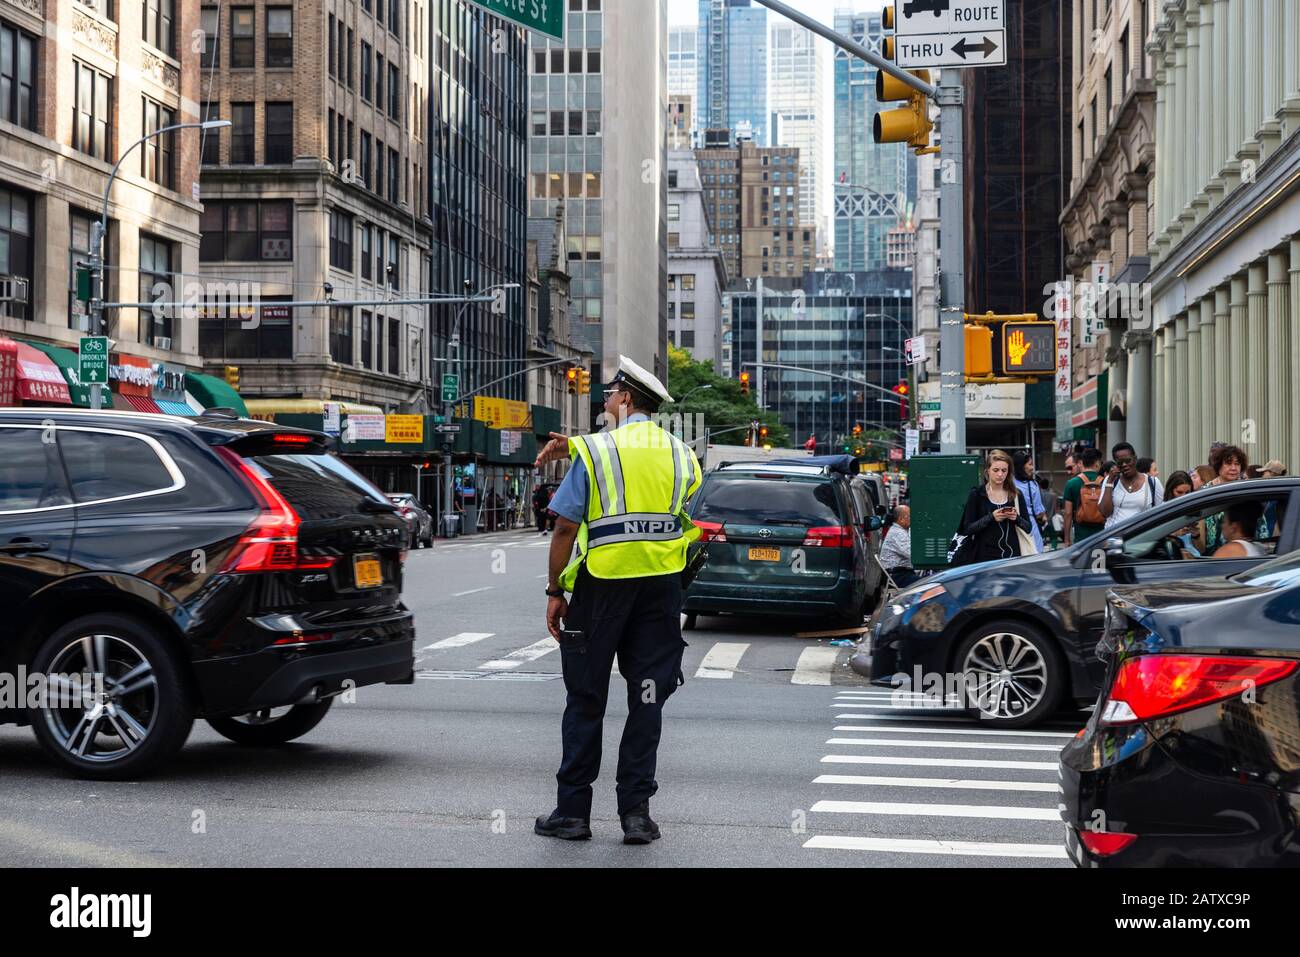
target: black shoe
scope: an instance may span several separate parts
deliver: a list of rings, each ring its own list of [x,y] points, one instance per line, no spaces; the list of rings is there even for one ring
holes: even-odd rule
[[[623,843],[630,845],[644,845],[660,838],[661,834],[659,828],[649,815],[648,800],[620,815],[621,824],[624,834]]]
[[[553,811],[549,817],[538,816],[535,823],[535,833],[544,836],[556,837],[565,840],[586,840],[591,838],[592,834],[588,819],[559,816],[558,811]]]

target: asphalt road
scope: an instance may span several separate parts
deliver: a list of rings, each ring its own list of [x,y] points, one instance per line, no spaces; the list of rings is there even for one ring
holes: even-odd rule
[[[546,537],[518,532],[410,553],[405,599],[418,615],[419,678],[413,686],[361,688],[354,703],[338,703],[317,730],[287,747],[261,751],[234,746],[199,722],[180,756],[149,781],[108,784],[69,779],[47,763],[27,729],[0,727],[0,865],[355,866],[1063,866],[1055,754],[1083,720],[1073,715],[1031,732],[992,732],[962,714],[928,708],[869,686],[846,667],[849,651],[793,632],[824,624],[706,618],[687,636],[686,683],[667,704],[653,812],[665,838],[647,847],[624,847],[615,811],[613,762],[626,709],[616,673],[605,734],[606,774],[597,782],[592,842],[570,843],[534,836],[532,818],[553,808],[563,691],[558,650],[542,624]]]

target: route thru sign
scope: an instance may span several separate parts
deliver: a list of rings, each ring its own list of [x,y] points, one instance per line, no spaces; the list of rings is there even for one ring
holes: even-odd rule
[[[1005,65],[1007,61],[1006,42],[1005,0],[900,0],[896,5],[896,63],[906,69],[931,68],[955,68]]]

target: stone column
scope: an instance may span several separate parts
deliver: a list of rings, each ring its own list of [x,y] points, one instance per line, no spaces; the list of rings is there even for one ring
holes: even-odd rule
[[[1181,10],[1174,13],[1175,31],[1172,38],[1174,51],[1173,86],[1173,100],[1171,136],[1167,141],[1171,151],[1170,159],[1174,168],[1173,181],[1174,192],[1171,210],[1175,244],[1191,224],[1186,214],[1190,196],[1190,187],[1188,145],[1194,133],[1194,125],[1187,122],[1189,104],[1193,98],[1189,96],[1188,48],[1189,32],[1186,16]]]
[[[1214,78],[1217,82],[1212,95],[1214,102],[1214,124],[1212,128],[1211,145],[1213,152],[1213,192],[1216,203],[1232,185],[1224,180],[1223,173],[1231,161],[1235,161],[1235,148],[1230,147],[1231,103],[1228,93],[1233,80],[1230,67],[1231,55],[1229,40],[1231,33],[1231,13],[1228,0],[1215,0],[1213,12],[1213,53],[1212,57]]]
[[[1231,425],[1232,410],[1230,398],[1229,382],[1231,374],[1231,286],[1226,284],[1215,290],[1215,375],[1203,384],[1212,392],[1214,411],[1214,431],[1211,441],[1229,441],[1235,430]]]
[[[1288,454],[1292,457],[1286,461],[1289,470],[1300,470],[1300,383],[1295,382],[1295,377],[1300,374],[1300,235],[1290,241],[1290,306],[1288,318],[1289,336],[1289,362],[1287,371],[1288,377],[1292,380],[1289,404],[1286,408],[1286,420],[1289,426]]]
[[[1216,341],[1216,294],[1212,292],[1200,301],[1200,322],[1201,326],[1199,370],[1196,392],[1200,410],[1199,421],[1199,434],[1194,437],[1192,452],[1193,460],[1190,464],[1200,464],[1215,436],[1215,421],[1216,413],[1214,384],[1217,370]]]
[[[1228,158],[1224,173],[1226,192],[1231,193],[1239,183],[1241,166],[1238,151],[1246,136],[1245,110],[1246,106],[1246,82],[1245,75],[1246,45],[1244,37],[1245,25],[1245,8],[1248,4],[1235,0],[1229,4],[1229,27],[1224,38],[1229,54],[1229,61],[1226,88],[1226,109],[1229,115],[1227,148]]]
[[[1126,440],[1138,448],[1152,448],[1152,338],[1149,332],[1132,334],[1133,346],[1127,362],[1127,388],[1128,396],[1126,432]]]
[[[1277,117],[1282,104],[1283,62],[1284,53],[1281,44],[1285,26],[1284,4],[1293,4],[1295,0],[1263,0],[1262,7],[1263,30],[1261,35],[1263,84],[1262,109],[1260,137],[1263,158],[1270,157],[1281,143],[1283,125]]]
[[[1185,346],[1186,363],[1182,378],[1184,402],[1187,410],[1186,444],[1179,468],[1194,459],[1202,439],[1200,390],[1193,388],[1192,384],[1200,381],[1202,360],[1201,331],[1202,303],[1198,302],[1190,306],[1187,315],[1187,340]]]
[[[1220,196],[1211,188],[1218,171],[1212,132],[1215,127],[1216,104],[1214,81],[1216,74],[1214,35],[1214,0],[1201,0],[1200,8],[1198,93],[1199,119],[1197,129],[1203,132],[1197,137],[1198,155],[1196,182],[1203,208],[1198,214],[1198,218],[1211,208]]]
[[[1152,435],[1154,443],[1148,442],[1144,449],[1134,443],[1140,454],[1151,455],[1159,461],[1168,461],[1169,437],[1171,430],[1171,423],[1166,395],[1167,371],[1167,338],[1166,333],[1170,326],[1166,325],[1154,333],[1152,370],[1153,372]]]
[[[1171,450],[1168,454],[1174,462],[1182,463],[1187,461],[1188,435],[1188,416],[1190,393],[1187,387],[1190,382],[1188,375],[1188,332],[1189,318],[1187,313],[1181,313],[1175,320],[1173,327],[1174,340],[1169,387],[1173,429],[1173,438]]]
[[[1248,272],[1248,326],[1246,374],[1247,378],[1245,419],[1249,423],[1243,430],[1245,439],[1253,441],[1253,446],[1243,446],[1253,462],[1266,461],[1269,454],[1267,446],[1269,412],[1268,373],[1268,260],[1260,260],[1250,266]]]
[[[1200,95],[1203,78],[1201,48],[1203,32],[1198,0],[1190,0],[1187,4],[1186,27],[1186,58],[1187,62],[1185,107],[1182,117],[1184,131],[1184,212],[1188,214],[1186,224],[1189,229],[1208,209],[1208,198],[1204,196],[1204,187],[1209,178],[1200,176],[1200,159],[1204,149],[1201,136],[1196,133],[1202,128],[1203,106]]]
[[[1230,411],[1229,432],[1220,440],[1239,445],[1242,440],[1243,421],[1246,417],[1247,396],[1248,353],[1249,325],[1248,318],[1249,296],[1248,273],[1243,271],[1232,278],[1230,285],[1230,304],[1229,339],[1231,354],[1228,366],[1229,374],[1226,378]]]
[[[1300,4],[1289,2],[1285,4],[1283,28],[1279,31],[1283,54],[1283,101],[1279,114],[1284,126],[1283,135],[1289,138],[1300,126]]]
[[[1290,265],[1290,249],[1284,245],[1268,257],[1268,355],[1267,402],[1269,407],[1268,428],[1265,452],[1270,458],[1278,458],[1290,467],[1296,453],[1290,446],[1288,411],[1292,407],[1293,375],[1295,370],[1288,368],[1291,350],[1290,314],[1292,306],[1289,271]]]
[[[1253,163],[1257,167],[1261,157],[1259,134],[1263,118],[1264,77],[1261,61],[1264,44],[1263,15],[1264,0],[1249,1],[1238,6],[1243,7],[1243,31],[1234,37],[1234,47],[1242,48],[1244,61],[1243,131],[1244,137],[1238,149],[1238,159],[1245,163]]]
[[[1158,147],[1157,152],[1155,183],[1155,222],[1153,232],[1156,248],[1153,253],[1158,257],[1167,247],[1164,238],[1170,218],[1170,182],[1173,168],[1169,152]],[[1157,144],[1169,142],[1169,72],[1162,66],[1163,58],[1162,52],[1153,58],[1156,64],[1156,95],[1155,120]]]

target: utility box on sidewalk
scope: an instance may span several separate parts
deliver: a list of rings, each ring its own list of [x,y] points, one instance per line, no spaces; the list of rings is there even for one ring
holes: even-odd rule
[[[957,528],[971,488],[980,484],[980,457],[973,455],[918,455],[911,458],[908,467],[908,486],[910,495],[912,560],[914,569],[936,569],[946,567],[950,541]]]

